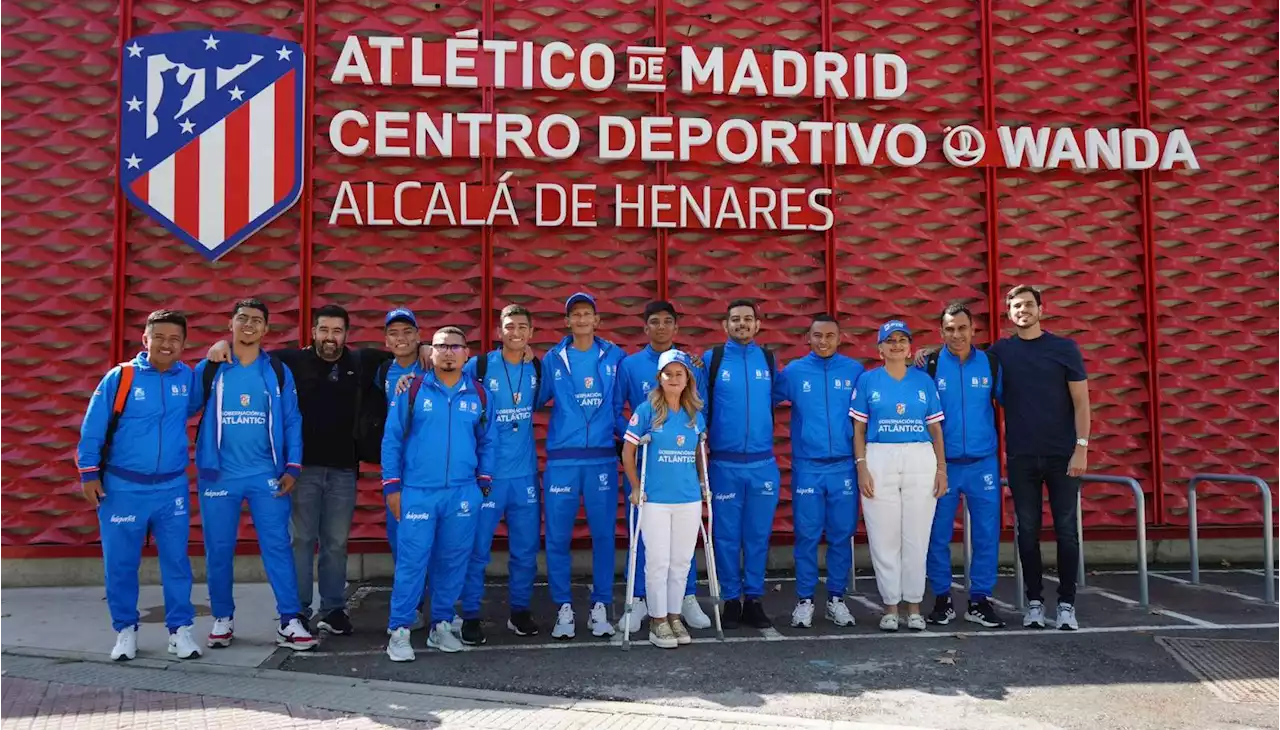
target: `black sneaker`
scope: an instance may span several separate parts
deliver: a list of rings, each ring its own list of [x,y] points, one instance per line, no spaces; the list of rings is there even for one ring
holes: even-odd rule
[[[748,599],[744,605],[742,616],[742,622],[756,629],[766,629],[773,628],[773,624],[765,613],[762,605],[759,599]]]
[[[480,619],[463,619],[460,637],[463,644],[471,646],[478,646],[486,643],[486,638],[483,631]]]
[[[352,623],[344,610],[340,609],[336,609],[331,611],[318,621],[316,626],[317,630],[327,632],[334,635],[348,635],[353,633],[354,629]]]
[[[731,599],[724,602],[722,613],[722,627],[727,630],[730,630],[739,628],[743,615],[743,609],[742,602],[737,599]]]
[[[953,607],[950,595],[943,596],[937,596],[935,602],[933,610],[927,617],[927,622],[931,624],[940,625],[946,625],[957,618]]]
[[[967,610],[964,619],[969,622],[976,623],[988,628],[1003,628],[1007,625],[990,603],[988,599],[984,597],[976,601],[969,601]]]
[[[538,635],[539,631],[538,627],[532,618],[529,610],[513,611],[507,623],[507,628],[518,636],[534,636]]]

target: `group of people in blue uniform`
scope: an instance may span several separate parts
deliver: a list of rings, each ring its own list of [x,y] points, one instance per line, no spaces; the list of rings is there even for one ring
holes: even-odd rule
[[[642,314],[649,345],[632,355],[597,335],[600,317],[594,297],[581,291],[565,301],[566,336],[539,359],[532,354],[533,316],[524,306],[508,305],[499,316],[500,349],[470,358],[466,333],[444,326],[420,344],[416,316],[405,308],[390,311],[383,322],[393,358],[374,378],[385,405],[380,456],[394,566],[387,653],[393,661],[413,661],[412,630],[429,624],[427,647],[448,653],[486,642],[480,611],[494,531],[505,520],[510,537],[509,630],[524,637],[539,633],[530,608],[543,515],[554,638],[573,639],[578,625],[570,590],[570,544],[578,511],[584,506],[592,542],[588,628],[594,636],[611,636],[619,492],[644,505],[635,596],[623,619],[637,632],[648,618],[650,642],[667,649],[689,642],[687,629],[711,626],[698,598],[694,551],[705,497],[714,504],[712,536],[724,628],[773,626],[762,604],[771,533],[783,485],[774,446],[776,408],[790,402],[796,593],[791,626],[813,627],[819,578],[819,544],[826,539],[825,619],[840,627],[855,624],[844,599],[852,566],[852,540],[861,503],[882,604],[881,630],[925,629],[921,606],[927,582],[937,600],[926,621],[943,625],[954,620],[950,542],[960,495],[973,518],[973,580],[964,619],[992,628],[1005,625],[991,603],[1000,527],[997,404],[1021,409],[1046,380],[1059,390],[1048,405],[1078,416],[1085,370],[1075,343],[1039,330],[1040,292],[1020,286],[1006,299],[1018,333],[985,352],[972,347],[973,316],[963,305],[951,305],[940,317],[944,348],[921,352],[904,322],[892,320],[879,327],[875,343],[884,366],[870,370],[838,352],[843,336],[835,318],[817,315],[807,331],[809,355],[784,365],[755,341],[762,322],[755,302],[735,299],[725,309],[725,341],[696,356],[677,348],[678,313],[670,302],[651,302]],[[289,499],[301,463],[301,421],[291,370],[260,350],[267,306],[247,299],[233,313],[227,362],[202,361],[193,371],[180,361],[186,323],[177,312],[153,312],[144,330],[144,353],[107,373],[88,406],[78,458],[86,495],[99,505],[109,606],[118,641],[113,658],[136,654],[138,563],[148,525],[160,551],[171,653],[194,657],[187,543],[186,418],[211,409],[198,431],[197,464],[213,622],[207,645],[224,645],[232,638],[231,563],[241,503],[247,499],[277,602],[280,644],[297,650],[314,646],[289,547]],[[1083,420],[1044,429],[1018,425],[1051,445],[1053,454],[1007,454],[1013,458],[1059,459],[1078,490],[1088,433],[1086,387]],[[1024,482],[1036,479],[1032,519],[1030,486],[1013,485],[1021,545],[1025,527],[1039,532],[1040,485],[1071,485],[1027,472]],[[1037,542],[1025,589],[1032,603],[1023,624],[1044,626]],[[1075,628],[1073,572],[1061,567],[1057,626]],[[533,414],[549,407],[545,473],[538,474]],[[643,498],[637,496],[637,454],[647,472]],[[1059,562],[1072,557],[1059,525]],[[1025,356],[1027,340],[1042,344],[1043,356]],[[1030,364],[1003,362],[1000,347],[1023,358]],[[695,451],[706,440],[706,469]],[[1063,433],[1076,442],[1063,456]]]

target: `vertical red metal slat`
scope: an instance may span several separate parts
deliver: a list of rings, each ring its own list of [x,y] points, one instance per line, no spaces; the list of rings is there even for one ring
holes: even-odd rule
[[[657,271],[657,298],[661,300],[669,299],[668,252],[669,241],[666,229],[656,227],[657,241],[656,267]],[[666,48],[666,0],[655,0],[655,47]],[[656,96],[656,112],[659,117],[666,117],[666,91],[659,91]],[[661,185],[666,184],[667,166],[664,161],[658,161],[656,165],[657,184]]]
[[[493,315],[494,305],[494,244],[492,227],[482,227],[481,244],[481,271],[480,354],[486,353],[492,348],[494,327]],[[495,20],[494,0],[483,0],[482,9],[482,35],[481,42],[492,39],[494,30]],[[487,153],[482,160],[482,185],[488,186],[493,184],[494,158]],[[482,113],[492,113],[494,109],[494,90],[492,86],[487,86],[482,89]]]
[[[1157,302],[1156,288],[1157,284],[1153,189],[1152,175],[1150,169],[1139,171],[1141,228],[1140,233],[1144,264],[1144,298],[1148,384],[1149,441],[1152,466],[1152,519],[1158,524],[1165,524],[1163,498],[1163,451],[1161,427],[1161,394],[1159,384],[1159,356]],[[1151,127],[1146,0],[1134,0],[1135,48],[1138,101],[1138,126],[1147,130]]]
[[[313,204],[314,129],[314,98],[316,61],[315,57],[316,35],[316,0],[303,0],[303,45],[306,67],[305,72],[303,146],[303,172],[300,217],[301,228],[299,240],[300,256],[298,342],[304,347],[310,344],[313,255],[312,245],[313,223],[312,208]]]
[[[989,325],[991,341],[998,339],[1002,309],[1000,302],[998,214],[998,193],[996,167],[985,167],[984,172],[986,215],[986,225]],[[992,0],[980,0],[980,27],[983,119],[984,134],[993,135],[996,125],[994,77],[995,72],[992,12]]]
[[[827,313],[834,317],[838,316],[838,299],[836,257],[837,252],[835,226],[833,225],[824,232],[825,250],[824,262],[825,266],[825,293]],[[833,50],[832,0],[822,0],[820,17],[822,50],[827,51]],[[823,174],[824,186],[833,191],[831,205],[835,207],[835,175],[834,162],[829,160],[823,164]],[[830,95],[823,98],[823,122],[830,123],[835,121],[834,100]]]
[[[125,341],[125,303],[127,279],[126,268],[127,264],[126,237],[128,211],[123,189],[119,182],[119,151],[122,140],[122,119],[119,113],[119,98],[116,107],[117,113],[116,136],[117,152],[115,157],[116,173],[114,204],[114,225],[112,259],[111,340],[111,362],[119,362],[124,359]],[[117,52],[118,69],[116,74],[117,96],[123,82],[123,48],[131,36],[133,19],[133,0],[122,0],[119,21]]]

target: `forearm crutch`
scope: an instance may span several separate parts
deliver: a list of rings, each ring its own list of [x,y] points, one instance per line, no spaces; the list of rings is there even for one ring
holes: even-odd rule
[[[629,533],[629,545],[626,596],[624,605],[622,649],[627,652],[630,648],[630,616],[634,609],[633,598],[636,578],[635,574],[640,536],[640,523],[644,501],[647,455],[647,450],[651,437],[647,434],[641,438],[638,451],[640,483],[638,487],[639,492],[638,505],[628,499]]]
[[[722,607],[715,557],[713,539],[713,497],[709,485],[709,467],[707,459],[706,434],[700,434],[699,453],[702,464],[702,490],[707,512],[705,524],[700,523],[701,532],[704,546],[704,554],[707,567],[708,580],[713,610],[714,622],[717,638],[723,642],[724,636],[721,619]]]

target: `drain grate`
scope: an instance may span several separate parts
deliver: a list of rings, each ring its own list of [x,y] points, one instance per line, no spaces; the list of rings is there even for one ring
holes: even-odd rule
[[[1167,650],[1183,667],[1196,676],[1221,700],[1234,703],[1266,703],[1275,704],[1280,693],[1280,663],[1278,659],[1276,642],[1216,639],[1156,637],[1157,642]]]

